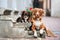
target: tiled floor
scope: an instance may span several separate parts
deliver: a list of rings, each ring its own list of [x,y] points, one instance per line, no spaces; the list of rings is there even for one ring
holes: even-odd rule
[[[53,31],[58,32],[56,31],[60,32],[60,18],[48,17],[44,17],[43,20],[46,26],[47,27]]]
[[[41,40],[40,38],[0,38],[0,40]],[[43,39],[42,40],[60,40],[60,36],[56,36],[58,37],[53,38],[55,37],[47,37]]]

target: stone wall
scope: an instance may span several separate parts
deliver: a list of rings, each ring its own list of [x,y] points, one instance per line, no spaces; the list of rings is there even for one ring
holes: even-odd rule
[[[12,29],[13,25],[11,20],[1,19],[0,20],[0,37],[7,37],[8,35],[12,33]]]
[[[21,12],[17,10],[10,9],[4,8],[0,8],[0,19],[10,19],[14,22],[15,22],[17,18],[21,16]]]

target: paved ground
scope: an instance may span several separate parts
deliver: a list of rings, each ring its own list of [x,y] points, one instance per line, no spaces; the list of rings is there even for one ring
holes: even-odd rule
[[[0,38],[0,40],[41,40],[40,38]],[[55,38],[53,37],[47,37],[43,39],[42,40],[60,40],[60,36],[59,36]]]
[[[60,40],[60,18],[47,17],[44,17],[43,20],[44,24],[45,22],[46,27],[47,27],[58,37],[47,37],[44,39],[41,40]],[[35,39],[33,38],[0,38],[0,40],[40,40],[40,38]]]

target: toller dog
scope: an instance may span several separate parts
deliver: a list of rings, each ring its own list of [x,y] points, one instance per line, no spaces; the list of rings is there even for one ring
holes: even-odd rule
[[[35,29],[39,29],[39,33],[42,34],[43,34],[44,30],[45,31],[47,35],[51,36],[55,36],[54,35],[48,28],[48,31],[43,23],[42,18],[42,17],[44,13],[44,10],[40,8],[35,8],[31,10],[32,12],[32,21],[31,19],[32,23],[33,23],[31,28],[34,33],[34,37],[37,37],[37,30]]]

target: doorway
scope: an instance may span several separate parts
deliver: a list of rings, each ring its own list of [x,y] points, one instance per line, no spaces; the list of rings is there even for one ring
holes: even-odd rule
[[[43,1],[40,1],[40,6],[39,4],[40,8],[44,9],[43,8]]]
[[[33,2],[33,8],[43,8],[43,1],[35,0]]]

